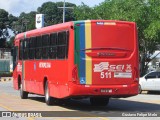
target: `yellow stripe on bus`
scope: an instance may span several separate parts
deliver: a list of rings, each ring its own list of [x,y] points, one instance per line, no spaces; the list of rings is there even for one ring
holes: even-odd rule
[[[85,53],[86,63],[86,67],[85,65],[86,71],[86,84],[92,84],[92,61],[91,57],[88,57]],[[91,48],[91,21],[89,20],[87,21],[85,21],[85,45],[86,49],[89,48]],[[87,50],[86,52],[91,52],[91,50]]]

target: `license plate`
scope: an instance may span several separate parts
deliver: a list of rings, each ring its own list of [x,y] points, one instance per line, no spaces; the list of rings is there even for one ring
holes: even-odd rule
[[[112,89],[101,89],[101,93],[112,93]]]

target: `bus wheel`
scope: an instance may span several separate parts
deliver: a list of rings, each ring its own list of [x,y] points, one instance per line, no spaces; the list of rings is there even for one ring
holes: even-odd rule
[[[20,95],[21,99],[27,99],[28,97],[28,92],[24,91],[23,92],[23,87],[21,82],[20,87]]]
[[[54,102],[52,97],[50,97],[49,93],[48,82],[46,82],[45,87],[45,101],[47,105],[52,105],[53,103]]]
[[[107,97],[91,97],[90,100],[91,105],[96,106],[107,106],[109,102],[109,98]]]
[[[142,92],[141,85],[139,83],[139,87],[138,92],[140,95]]]

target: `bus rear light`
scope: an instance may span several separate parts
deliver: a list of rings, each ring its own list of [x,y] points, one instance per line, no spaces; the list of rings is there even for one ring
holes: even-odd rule
[[[77,65],[75,65],[72,71],[72,81],[75,82],[78,80],[78,70]]]
[[[134,69],[134,82],[139,82],[139,76],[138,71],[135,67]]]

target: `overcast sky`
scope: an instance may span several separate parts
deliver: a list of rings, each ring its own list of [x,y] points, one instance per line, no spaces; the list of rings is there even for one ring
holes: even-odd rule
[[[0,9],[4,9],[8,12],[10,13],[8,14],[12,14],[16,16],[19,16],[21,12],[25,12],[27,13],[31,11],[36,11],[38,7],[39,7],[45,2],[50,1],[54,2],[65,1],[63,0],[0,0]],[[93,7],[93,6],[97,5],[105,0],[65,0],[66,2],[70,2],[76,4],[76,5],[80,5],[81,3],[82,2],[83,2],[89,6]]]

